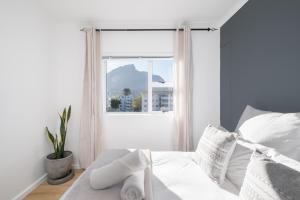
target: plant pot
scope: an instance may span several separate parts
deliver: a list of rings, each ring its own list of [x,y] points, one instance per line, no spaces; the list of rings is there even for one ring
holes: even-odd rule
[[[70,176],[73,174],[72,166],[73,160],[73,155],[71,151],[65,151],[64,154],[64,158],[56,159],[55,160],[55,155],[54,153],[47,155],[45,163],[46,171],[48,174],[48,180],[57,180],[57,182],[61,183],[63,182],[58,180],[63,179],[68,176],[72,178],[74,176]],[[70,178],[69,177],[66,181],[62,181],[65,182],[68,180],[70,180]]]

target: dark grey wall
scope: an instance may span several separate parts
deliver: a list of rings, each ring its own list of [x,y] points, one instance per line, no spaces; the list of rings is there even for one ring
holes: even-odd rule
[[[221,125],[230,130],[234,130],[240,116],[245,106],[248,104],[261,109],[282,112],[300,112],[300,0],[250,0],[247,4],[221,28]]]

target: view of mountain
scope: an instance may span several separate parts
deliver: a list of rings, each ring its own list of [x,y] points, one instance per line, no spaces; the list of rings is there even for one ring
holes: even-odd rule
[[[129,88],[133,94],[139,94],[144,91],[147,90],[148,80],[147,82],[148,77],[148,73],[143,71],[138,71],[133,64],[129,64],[131,65],[125,65],[117,68],[107,73],[107,90],[110,94],[108,95],[119,95],[121,91],[125,88]],[[153,75],[152,78],[153,82],[157,82],[164,83],[165,81],[161,76],[157,75]]]

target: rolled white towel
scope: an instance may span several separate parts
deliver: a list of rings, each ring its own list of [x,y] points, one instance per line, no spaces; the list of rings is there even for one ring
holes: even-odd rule
[[[143,170],[136,172],[127,178],[124,182],[123,186],[121,190],[121,200],[142,200],[145,198],[144,183],[144,170]]]
[[[133,152],[128,154],[121,158],[120,158],[105,166],[97,169],[92,170],[91,174],[90,175],[90,183],[92,188],[95,189],[105,189],[119,183],[134,173],[140,170],[144,170],[148,165],[150,161],[149,161],[142,150],[137,150]]]

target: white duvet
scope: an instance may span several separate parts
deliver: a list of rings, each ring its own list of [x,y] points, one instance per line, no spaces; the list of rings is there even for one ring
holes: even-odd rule
[[[208,177],[200,168],[194,160],[194,153],[176,152],[151,152],[152,166],[152,170],[147,170],[145,177],[145,186],[146,200],[237,200],[237,190],[227,179],[223,189],[213,182]],[[120,200],[120,194],[122,186],[122,183],[105,190],[96,190],[92,189],[89,183],[89,175],[92,170],[108,164],[114,160],[130,152],[127,150],[111,150],[104,153],[82,174],[61,198],[61,200]]]
[[[223,188],[221,188],[208,177],[201,169],[197,164],[194,158],[194,153],[188,152],[151,152],[152,162],[152,170],[153,174],[152,179],[152,185],[153,199],[156,200],[238,200],[238,191],[234,185],[227,180],[226,179]]]

